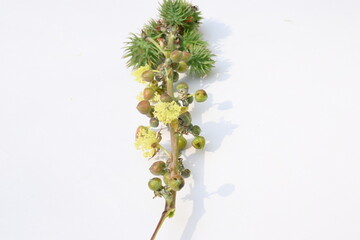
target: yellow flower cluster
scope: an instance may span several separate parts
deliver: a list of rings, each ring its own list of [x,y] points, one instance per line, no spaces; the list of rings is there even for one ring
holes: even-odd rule
[[[149,158],[153,157],[159,149],[158,145],[160,140],[157,136],[156,132],[151,130],[149,127],[146,127],[142,126],[138,128],[136,135],[135,145],[136,149],[144,151],[143,152],[144,157]]]
[[[171,102],[160,102],[154,106],[154,116],[156,116],[158,120],[164,123],[165,124],[171,123],[173,120],[177,119],[182,112],[183,110],[184,109],[175,102],[173,101]]]
[[[145,71],[150,70],[151,70],[151,67],[148,65],[144,65],[146,66],[143,66],[139,68],[131,74],[134,76],[135,76],[135,80],[140,83],[146,83],[146,82],[142,80],[142,75]]]

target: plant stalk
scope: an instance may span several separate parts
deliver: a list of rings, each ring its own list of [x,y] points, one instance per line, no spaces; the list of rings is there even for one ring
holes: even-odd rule
[[[179,156],[178,143],[178,138],[176,132],[176,128],[175,130],[171,123],[168,126],[170,134],[171,142],[171,149],[169,165],[170,173],[170,178],[178,174],[178,169],[177,162]],[[172,190],[170,191],[171,199],[166,199],[165,204],[165,208],[162,214],[153,234],[150,240],[155,240],[156,236],[165,220],[167,217],[171,217],[174,213],[175,209],[176,197],[176,191]],[[167,94],[175,101],[174,92],[174,88],[172,76],[169,76],[170,66],[166,66],[166,71],[165,69],[166,74]],[[168,48],[173,51],[173,41],[174,39],[171,33]]]

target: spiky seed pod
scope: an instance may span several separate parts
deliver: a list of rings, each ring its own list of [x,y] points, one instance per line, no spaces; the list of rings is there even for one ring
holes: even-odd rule
[[[150,179],[148,183],[148,187],[153,191],[157,191],[161,189],[162,187],[162,183],[161,179],[156,177],[157,178],[154,178]]]
[[[165,162],[161,161],[157,161],[153,163],[149,169],[152,174],[157,176],[160,175],[164,175],[166,172],[166,166]]]
[[[199,91],[198,89],[195,93],[195,100],[198,102],[203,102],[207,100],[208,96],[205,90],[201,89]]]
[[[144,114],[148,114],[150,112],[151,108],[150,102],[147,100],[143,100],[139,102],[137,106],[137,110],[141,113]]]
[[[160,14],[163,19],[165,23],[171,26],[179,27],[185,29],[193,29],[197,28],[201,19],[200,13],[196,7],[187,2],[183,0],[164,0],[161,6],[160,10]]]
[[[126,44],[124,57],[128,58],[127,65],[129,67],[138,68],[147,64],[149,64],[153,69],[157,67],[158,63],[162,62],[164,60],[164,56],[162,52],[158,49],[151,43],[142,37],[135,34],[132,34],[129,39],[129,40]]]
[[[190,75],[195,76],[203,77],[207,75],[211,70],[214,66],[215,61],[212,59],[214,56],[209,49],[208,50],[205,46],[197,45],[190,45],[189,47],[189,51],[192,55],[192,56],[188,62],[188,64],[190,67]]]

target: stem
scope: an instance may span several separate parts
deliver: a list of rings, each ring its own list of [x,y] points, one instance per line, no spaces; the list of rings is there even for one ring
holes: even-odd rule
[[[160,144],[160,148],[168,154],[170,158],[169,164],[168,166],[170,170],[170,178],[178,174],[178,169],[177,162],[179,155],[177,134],[176,133],[176,129],[173,128],[171,124],[168,124],[170,134],[171,142],[171,154],[169,154]],[[176,196],[176,191],[171,190],[169,199],[165,199],[165,208],[157,225],[151,238],[151,240],[155,240],[157,234],[166,218],[172,216],[175,210]],[[169,75],[170,66],[167,65],[167,59],[164,60],[166,65],[165,69],[166,77],[166,82],[167,94],[175,101],[174,92],[173,79]],[[152,43],[166,56],[165,50],[153,39],[148,37],[147,40]],[[168,49],[173,50],[174,46],[174,35],[171,33],[169,37],[168,45]]]

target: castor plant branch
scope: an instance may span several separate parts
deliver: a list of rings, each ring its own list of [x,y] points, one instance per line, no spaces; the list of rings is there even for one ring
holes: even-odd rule
[[[204,102],[208,97],[206,91],[201,89],[191,94],[187,83],[179,77],[188,74],[194,77],[199,77],[203,78],[210,72],[214,65],[213,55],[208,48],[207,42],[202,39],[198,29],[202,17],[197,7],[183,0],[164,0],[159,8],[160,20],[152,20],[144,26],[139,34],[132,34],[126,44],[124,57],[128,59],[127,65],[134,68],[133,76],[135,76],[135,80],[145,85],[144,89],[138,97],[137,111],[149,118],[149,126],[139,126],[136,131],[135,140],[135,147],[143,152],[145,158],[158,160],[152,163],[149,169],[155,177],[149,180],[148,186],[153,192],[155,197],[161,197],[165,199],[165,208],[150,240],[155,239],[166,218],[172,217],[175,212],[176,199],[177,191],[181,190],[185,183],[184,179],[190,176],[190,170],[185,167],[180,153],[186,148],[187,142],[186,136],[193,135],[191,145],[196,149],[203,149],[205,145],[205,138],[201,135],[201,127],[192,123],[191,114],[188,107],[195,101]],[[162,133],[158,126],[166,126],[169,133],[171,147],[169,151],[160,144],[162,140]],[[166,157],[158,155],[160,149],[165,153]]]

